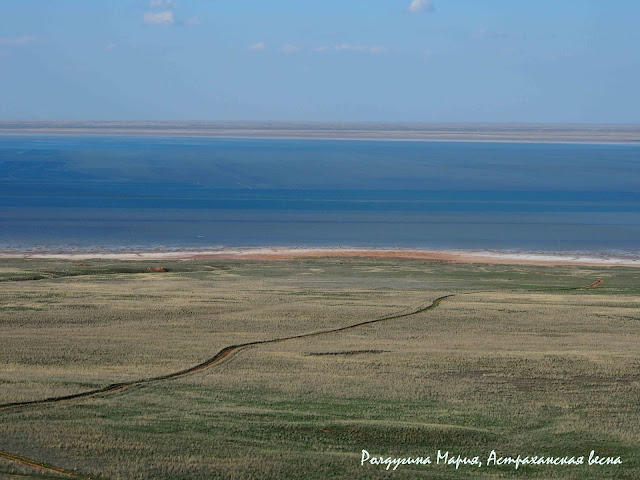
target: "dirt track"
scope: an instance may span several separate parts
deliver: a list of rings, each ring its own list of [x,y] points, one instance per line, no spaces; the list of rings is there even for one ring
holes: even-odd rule
[[[57,467],[49,466],[42,464],[28,458],[0,451],[0,457],[8,460],[46,472],[53,473],[68,478],[86,480],[91,480],[90,477],[83,476]],[[49,478],[59,478],[57,477],[46,477]]]
[[[427,305],[422,305],[412,309],[408,308],[393,314],[343,327],[304,334],[227,346],[210,358],[199,364],[170,374],[114,384],[101,388],[75,394],[23,402],[17,402],[0,405],[0,411],[12,408],[25,407],[66,401],[91,397],[102,394],[113,393],[124,390],[132,386],[139,386],[147,384],[181,377],[201,371],[221,363],[235,353],[243,349],[264,344],[278,343],[282,342],[345,331],[381,322],[410,316],[436,308],[442,301],[454,295],[446,295],[437,298]],[[0,457],[28,466],[69,478],[89,480],[91,478],[55,467],[44,465],[33,460],[6,452],[0,451]],[[604,279],[600,279],[594,283],[586,286],[574,288],[574,290],[585,290],[597,287],[604,283]]]
[[[266,344],[283,342],[298,339],[340,332],[376,323],[410,316],[433,309],[438,306],[441,302],[453,295],[447,295],[435,299],[432,303],[411,309],[405,309],[397,313],[343,327],[327,330],[292,336],[228,346],[219,351],[216,355],[195,366],[165,375],[110,385],[106,387],[76,394],[31,401],[11,403],[0,405],[0,410],[61,402],[65,401],[92,397],[101,394],[114,393],[130,387],[177,378],[204,370],[222,362],[233,354],[245,348]],[[83,476],[60,468],[44,465],[33,460],[6,452],[0,451],[0,458],[4,458],[17,463],[73,479],[90,480],[90,477]]]
[[[91,397],[98,395],[117,392],[132,386],[137,386],[177,378],[204,370],[218,364],[239,350],[249,347],[266,344],[281,342],[344,331],[380,322],[414,315],[437,307],[443,300],[453,295],[447,295],[438,298],[428,305],[417,307],[413,309],[405,309],[397,313],[371,320],[343,327],[304,334],[267,340],[250,342],[225,347],[212,357],[199,364],[170,374],[114,384],[101,388],[73,394],[23,402],[15,402],[0,405],[0,411],[5,409],[60,402]]]

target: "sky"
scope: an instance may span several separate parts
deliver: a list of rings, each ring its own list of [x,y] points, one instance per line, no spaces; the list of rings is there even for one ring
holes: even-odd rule
[[[636,0],[304,0],[91,0],[3,0],[0,4],[0,119],[305,121],[508,122],[640,124],[640,3]]]

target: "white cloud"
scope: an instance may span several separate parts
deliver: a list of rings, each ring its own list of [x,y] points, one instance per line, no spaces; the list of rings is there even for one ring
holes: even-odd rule
[[[114,50],[117,46],[117,44],[115,43],[111,43],[107,45],[104,48],[105,51],[110,51]]]
[[[248,50],[253,51],[261,51],[265,49],[266,47],[266,45],[264,41],[259,41],[261,42],[258,42],[249,46],[248,49]]]
[[[332,50],[335,51],[348,51],[370,53],[375,54],[388,53],[388,48],[381,46],[366,46],[362,45],[342,44],[330,46],[321,46],[314,49],[317,52],[323,52]]]
[[[33,44],[38,42],[37,38],[33,36],[22,36],[20,37],[8,38],[4,37],[0,37],[0,45],[15,46],[19,46]]]
[[[174,21],[174,13],[170,9],[165,11],[155,12],[145,12],[143,19],[145,23],[149,24],[164,25],[168,26],[173,25]]]
[[[370,47],[369,48],[369,52],[372,53],[377,54],[386,53],[388,52],[388,48],[381,46],[372,46]]]
[[[202,22],[198,16],[194,16],[187,19],[185,23],[190,26],[195,26],[200,25],[203,23]]]
[[[177,5],[176,4],[173,0],[150,0],[150,7],[152,8],[163,9],[175,9]]]
[[[339,44],[341,45],[337,45],[333,46],[333,49],[339,51],[347,50],[348,51],[365,51],[366,47],[356,45],[344,44]]]
[[[177,4],[172,0],[150,0],[149,5],[150,11],[144,13],[143,17],[144,23],[158,25],[171,26],[175,24],[174,10],[177,8]],[[198,25],[201,23],[199,17],[195,16],[188,19],[185,23],[187,25]]]
[[[300,47],[290,44],[286,44],[282,47],[282,51],[286,54],[291,54],[299,52],[301,49]]]
[[[408,8],[411,13],[426,12],[431,12],[435,9],[431,3],[431,0],[412,0]]]

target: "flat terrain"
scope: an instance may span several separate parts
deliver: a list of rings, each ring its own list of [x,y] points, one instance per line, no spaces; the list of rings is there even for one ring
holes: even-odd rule
[[[73,135],[138,135],[187,137],[288,138],[353,139],[473,141],[612,143],[640,143],[640,125],[592,124],[535,124],[479,123],[334,122],[167,122],[75,121],[46,121],[28,120],[24,121],[0,121],[0,134]]]
[[[186,479],[379,478],[507,478],[634,479],[640,477],[640,331],[640,270],[632,267],[463,264],[420,259],[336,257],[271,260],[244,259],[136,260],[1,259],[0,277],[0,478]],[[594,450],[601,456],[622,457],[621,466],[459,466],[401,466],[394,472],[360,462],[362,449],[383,457],[435,456],[438,449],[457,455],[486,458],[494,448],[499,456],[535,455],[580,456]],[[228,346],[322,332],[328,333],[238,348],[206,368],[175,378],[147,381],[203,363]],[[127,388],[62,401],[5,406],[78,394],[125,382]],[[382,320],[351,329],[334,330],[372,320]]]

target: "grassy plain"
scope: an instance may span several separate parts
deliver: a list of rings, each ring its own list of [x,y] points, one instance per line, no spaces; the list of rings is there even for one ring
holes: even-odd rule
[[[621,267],[472,265],[396,259],[337,258],[276,261],[223,260],[163,261],[84,261],[4,259],[0,266],[0,404],[72,394],[120,382],[166,374],[200,363],[228,345],[343,327],[428,303],[443,295],[453,295],[431,310],[342,332],[244,348],[212,368],[177,379],[156,382],[90,398],[0,410],[0,450],[95,479],[173,479],[476,478],[636,479],[640,477],[640,269]],[[497,466],[401,466],[394,472],[360,462],[362,449],[387,457],[436,456],[437,449],[484,460],[493,448],[502,456],[532,455],[579,456],[594,450],[601,456],[621,456],[622,466]],[[0,478],[64,478],[0,457]],[[146,267],[164,266],[169,272],[147,272]],[[601,279],[603,283],[593,289],[580,289]]]

